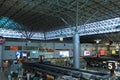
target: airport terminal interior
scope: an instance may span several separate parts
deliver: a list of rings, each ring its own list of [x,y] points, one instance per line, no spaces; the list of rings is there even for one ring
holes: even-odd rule
[[[120,80],[120,0],[0,0],[0,80]]]

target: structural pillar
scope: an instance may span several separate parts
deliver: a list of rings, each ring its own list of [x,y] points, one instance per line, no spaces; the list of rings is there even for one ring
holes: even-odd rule
[[[74,68],[78,68],[79,70],[80,66],[80,55],[79,50],[80,52],[79,48],[80,49],[79,47],[80,43],[79,34],[76,32],[73,37],[73,41],[74,45],[73,47],[74,49],[73,58]]]
[[[0,69],[2,66],[2,59],[3,61],[2,57],[2,53],[3,51],[2,46],[4,45],[0,45]]]

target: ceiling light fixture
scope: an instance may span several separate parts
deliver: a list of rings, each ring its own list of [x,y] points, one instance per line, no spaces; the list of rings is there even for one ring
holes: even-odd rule
[[[101,39],[98,39],[93,41],[96,41],[97,44],[100,43]]]
[[[62,28],[61,30],[61,34],[59,36],[59,40],[62,41],[63,41],[63,40],[65,36],[62,31]]]
[[[63,41],[64,38],[62,36],[58,38],[60,39],[58,40]]]

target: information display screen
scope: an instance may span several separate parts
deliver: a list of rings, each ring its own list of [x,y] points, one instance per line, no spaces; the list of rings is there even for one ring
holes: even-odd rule
[[[69,51],[59,51],[59,57],[62,57],[60,58],[65,57],[69,57]]]
[[[16,54],[16,58],[19,59],[26,57],[29,57],[30,55],[30,53],[26,51],[17,51]]]

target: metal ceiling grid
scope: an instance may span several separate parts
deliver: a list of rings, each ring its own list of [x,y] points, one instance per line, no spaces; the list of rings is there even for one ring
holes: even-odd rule
[[[100,35],[102,36],[96,36],[95,38],[95,36],[92,38],[93,37],[89,38],[91,43],[92,42],[91,40],[95,41],[93,39],[100,38],[103,40],[108,41],[106,42],[110,41],[115,42],[115,41],[119,41],[119,38],[120,34],[117,35],[117,38],[114,33],[112,34],[112,32],[116,32],[115,33],[118,32],[118,34],[120,30],[117,30],[115,27],[120,25],[120,18],[116,18],[107,20],[104,21],[96,22],[88,24],[83,24],[85,25],[78,26],[78,31],[81,37],[82,36],[95,35],[95,34]],[[11,29],[6,30],[8,29],[6,29],[0,28],[0,35],[5,37],[12,38],[26,38],[30,39],[45,40],[56,39],[62,36],[63,37],[72,37],[75,29],[75,27],[71,27],[71,28],[60,29],[55,31],[46,32],[45,34],[43,33],[32,32],[26,31],[15,31]],[[111,35],[107,35],[103,33],[110,33]],[[9,23],[13,25],[11,26],[14,26],[13,22],[11,23]],[[6,22],[3,19],[2,23]],[[14,24],[18,25],[17,23]],[[11,21],[7,21],[9,22]],[[7,24],[9,25],[8,23]],[[6,26],[7,28],[7,25]],[[102,34],[104,35],[101,35]]]
[[[3,17],[7,17],[20,24],[24,25],[24,30],[29,32],[45,33],[45,34],[50,32],[51,33],[52,33],[49,37],[53,36],[52,34],[56,34],[60,35],[61,34],[61,28],[63,33],[68,34],[68,36],[74,33],[74,28],[76,21],[76,0],[0,0],[0,16]],[[78,16],[79,21],[79,25],[83,25],[94,22],[108,19],[115,18],[120,16],[120,10],[119,12],[120,5],[120,1],[118,0],[80,0],[78,4],[79,4],[79,18]],[[80,26],[80,33],[84,35],[85,32],[85,35],[92,34],[96,33],[98,31],[97,26],[91,25],[93,26]],[[7,21],[2,25],[0,27],[2,28],[9,22]],[[106,31],[107,30],[106,27],[103,26],[101,29]],[[19,30],[20,28],[19,29],[16,25],[16,30]],[[89,28],[90,28],[90,30],[86,29]],[[59,28],[60,30],[58,30]],[[73,28],[70,28],[71,27]],[[66,29],[63,29],[64,28]],[[69,28],[71,29],[68,29]]]
[[[43,13],[44,12],[44,8],[41,9],[43,9],[42,12]],[[52,9],[52,11],[57,11],[53,9]],[[42,11],[40,10],[36,9],[38,10],[36,11]],[[49,12],[48,16],[50,14]],[[46,3],[45,5],[47,5]],[[55,0],[53,0],[53,1],[54,1]],[[40,7],[41,7],[41,6],[40,5]],[[54,8],[54,7],[53,6],[53,8]],[[49,9],[49,8],[48,7],[48,9]],[[55,7],[55,9],[56,9],[56,8]],[[54,14],[53,13],[53,15],[54,15]]]
[[[9,17],[12,19],[13,19],[24,25],[33,27],[41,27],[41,29],[44,29],[40,31],[46,30],[44,31],[48,31],[47,28],[54,28],[50,30],[58,29],[63,28],[65,27],[60,26],[62,25],[65,26],[63,22],[59,20],[57,21],[59,22],[55,23],[54,23],[56,21],[52,20],[57,17],[57,20],[60,17],[66,18],[65,19],[69,24],[74,25],[75,23],[76,4],[76,1],[74,0],[50,0],[52,1],[46,0],[34,0],[36,1],[30,0],[21,0],[23,1],[15,0],[8,0],[6,1],[4,0],[2,4],[2,6],[4,10],[3,14],[4,13],[7,13],[7,15]],[[80,16],[81,20],[79,20],[80,24],[86,23],[85,22],[95,11],[99,10],[100,11],[95,17],[93,17],[92,21],[102,20],[103,18],[101,20],[101,14],[102,14],[108,15],[106,16],[112,15],[104,12],[109,11],[112,13],[113,11],[109,9],[110,6],[113,7],[109,2],[105,2],[105,3],[101,0],[91,0],[93,1],[87,0],[82,0],[80,1],[79,2],[79,18]],[[41,24],[41,22],[44,23],[41,20],[41,14],[42,16],[47,15],[52,16],[51,19],[47,20],[45,20],[47,24],[49,21],[53,22],[53,23],[51,23],[53,26],[48,27],[50,26],[43,24]],[[61,24],[59,27],[59,24],[58,25],[54,25],[54,24],[58,24],[57,23],[59,23]],[[13,14],[15,15],[11,15],[10,11],[11,12],[15,13]],[[38,20],[36,22],[36,18],[37,16]],[[47,16],[43,18],[47,18],[49,16]],[[111,17],[111,16],[110,17],[106,17],[107,19]],[[72,18],[74,20],[69,20]],[[17,10],[15,11],[14,12],[12,10]],[[105,6],[103,5],[107,5],[107,7]],[[4,7],[5,7],[7,8],[4,9]],[[72,16],[71,17],[71,18],[68,17]],[[46,26],[45,28],[43,27]],[[81,7],[82,5],[82,9]],[[6,12],[10,12],[8,13]],[[6,9],[8,10],[5,10]],[[42,15],[43,14],[45,15]],[[104,17],[105,19],[105,16]]]

